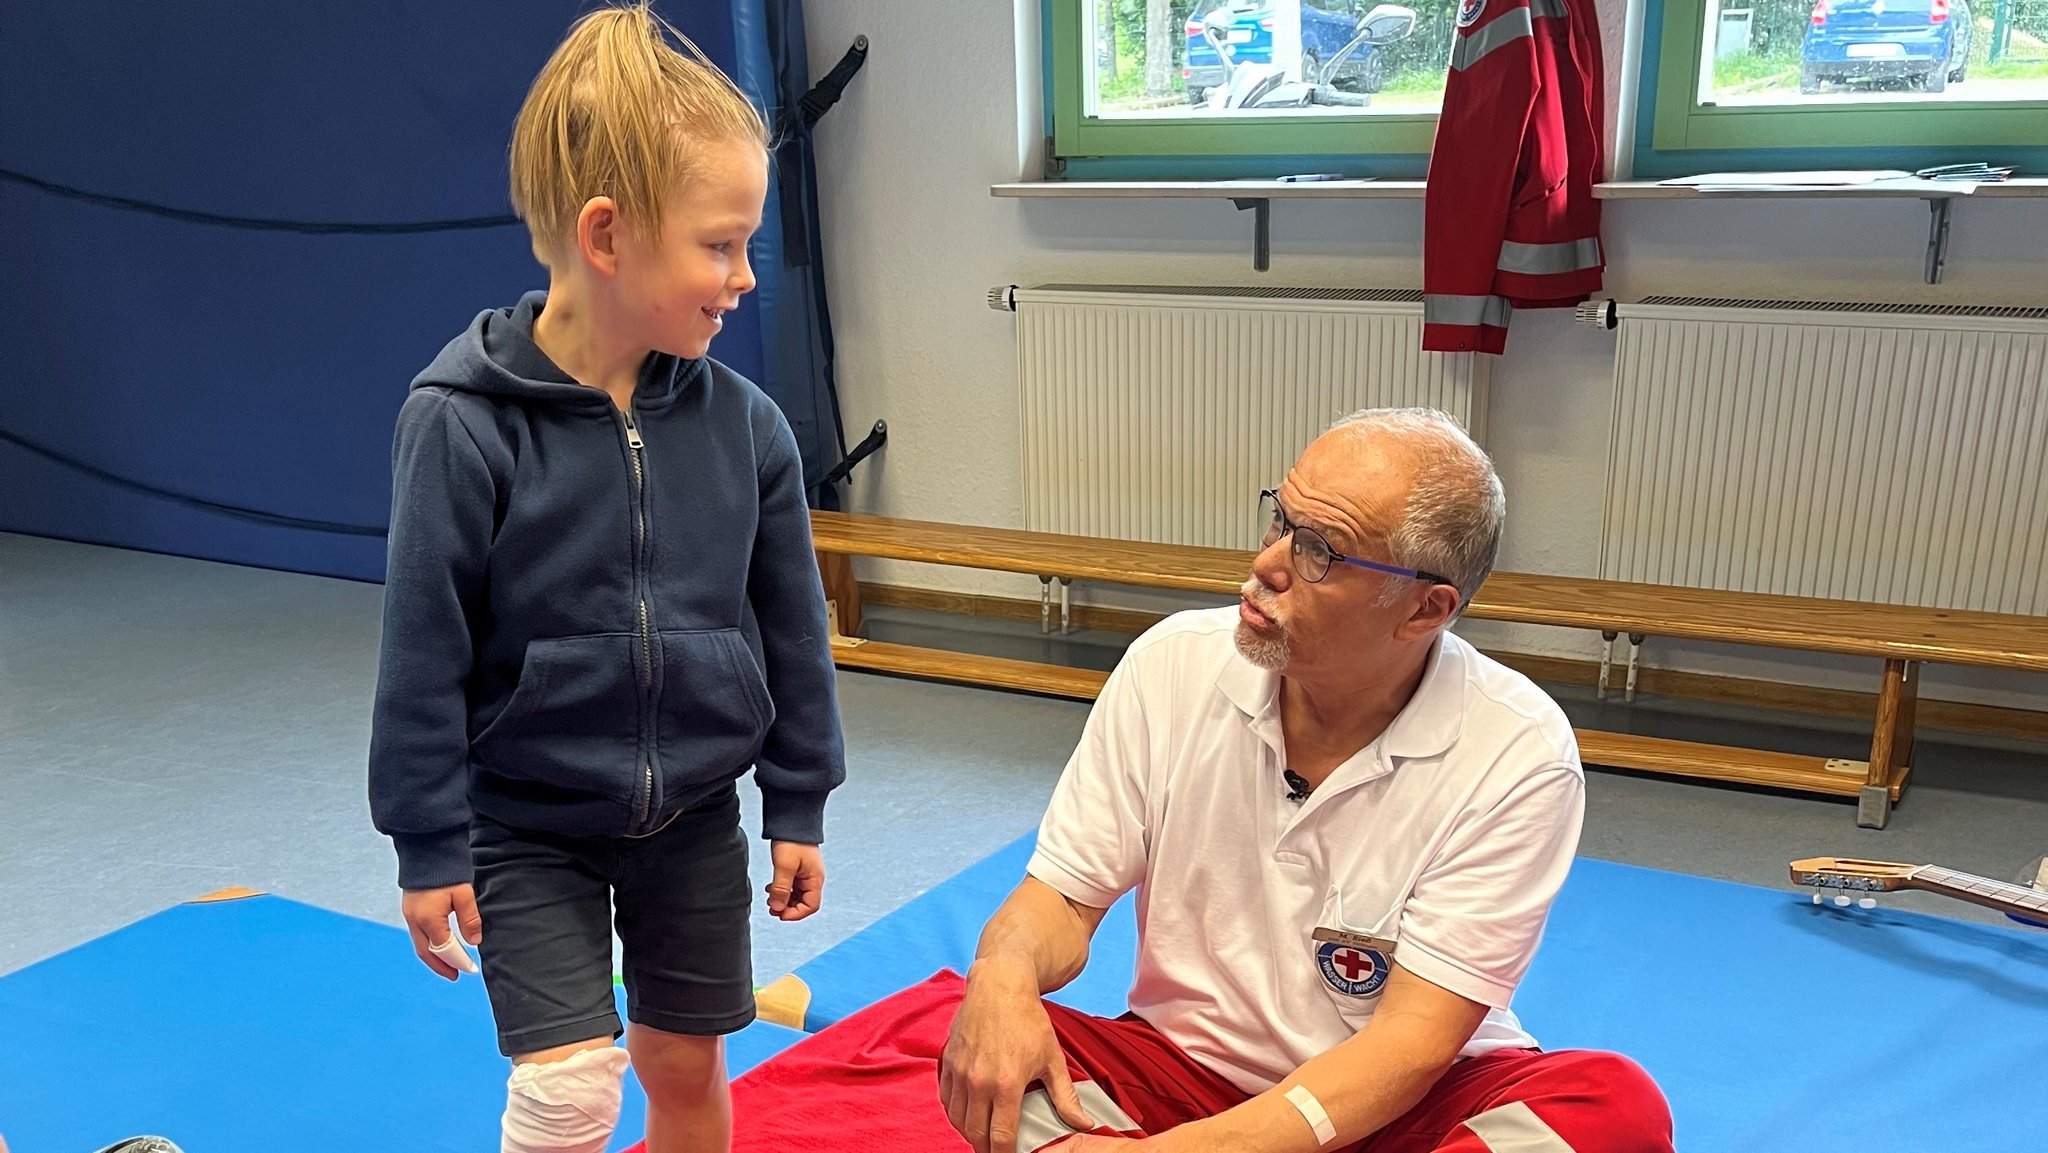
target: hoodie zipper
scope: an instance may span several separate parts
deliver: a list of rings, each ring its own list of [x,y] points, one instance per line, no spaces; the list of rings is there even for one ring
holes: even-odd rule
[[[647,550],[647,528],[645,514],[645,486],[643,458],[644,444],[630,404],[622,412],[634,482],[635,540],[633,581],[637,603],[638,634],[641,648],[640,677],[643,717],[647,698],[652,688],[651,618],[641,571]],[[641,767],[643,774],[642,791],[635,824],[636,830],[644,830],[648,823],[655,783],[651,754],[643,754]],[[643,719],[643,748],[645,732]]]

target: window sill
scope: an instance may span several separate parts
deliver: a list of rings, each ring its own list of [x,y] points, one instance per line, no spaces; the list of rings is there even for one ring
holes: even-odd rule
[[[1252,200],[1289,199],[1419,199],[1425,194],[1423,181],[1361,180],[1290,182],[1275,180],[1226,180],[1218,181],[1028,181],[991,185],[991,195],[1001,198],[1176,198]]]
[[[2048,177],[2023,177],[1975,185],[1973,192],[1963,185],[1951,190],[1931,190],[1923,187],[1905,188],[1867,187],[1822,187],[1798,189],[1751,189],[1704,192],[1690,186],[1661,184],[1653,181],[1608,182],[1595,185],[1594,194],[1597,199],[1773,199],[1796,198],[1905,199],[2011,198],[2048,197]]]
[[[1220,181],[1024,181],[990,185],[991,196],[1005,198],[1331,199],[1421,199],[1426,187],[1423,181],[1365,180],[1286,182],[1275,180],[1228,180]],[[1972,190],[1932,191],[1922,188],[1856,187],[1702,192],[1694,187],[1646,181],[1605,182],[1594,186],[1594,195],[1600,199],[1783,199],[1818,198],[1915,199],[1954,198],[2048,198],[2048,177],[2016,177],[2006,181],[1980,184]]]
[[[990,185],[991,196],[1002,198],[1119,198],[1226,199],[1255,212],[1253,269],[1266,272],[1270,265],[1270,202],[1276,199],[1421,199],[1427,187],[1423,181],[1363,180],[1291,182],[1276,180],[1234,180],[1228,181],[1025,181]],[[2048,198],[2048,177],[2026,177],[1952,188],[1904,187],[1825,187],[1794,189],[1744,189],[1704,192],[1695,187],[1646,181],[1606,182],[1593,186],[1598,199],[1782,199],[1795,198],[1906,199],[1927,201],[1932,213],[1923,275],[1928,284],[1940,284],[1945,267],[1952,202],[1965,198]]]
[[[1030,181],[991,185],[990,192],[996,197],[1051,198],[1133,198],[1228,199],[1240,210],[1254,211],[1253,269],[1262,272],[1269,270],[1271,204],[1274,199],[1420,199],[1425,194],[1423,181],[1366,180],[1294,181],[1271,180],[1177,181]]]
[[[1594,191],[1598,199],[1706,200],[1711,199],[1908,199],[1925,201],[1930,209],[1929,232],[1924,254],[1923,281],[1930,285],[1943,282],[1949,241],[1952,205],[1960,199],[2048,197],[2048,178],[2028,177],[1947,188],[1930,188],[1926,184],[1904,187],[1859,186],[1701,191],[1696,187],[1645,181],[1608,182],[1596,185]]]

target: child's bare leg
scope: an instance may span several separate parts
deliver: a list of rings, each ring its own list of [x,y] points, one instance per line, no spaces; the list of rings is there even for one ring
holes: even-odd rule
[[[621,1097],[621,1081],[629,1058],[608,1036],[515,1056],[502,1128],[501,1153],[602,1153],[616,1129]]]
[[[722,1038],[681,1035],[635,1024],[628,1028],[627,1045],[638,1077],[648,1096],[647,1153],[729,1153],[732,1130],[731,1103]]]

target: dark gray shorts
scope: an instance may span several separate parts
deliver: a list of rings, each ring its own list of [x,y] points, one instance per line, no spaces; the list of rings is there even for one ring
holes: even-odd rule
[[[735,1032],[755,1020],[749,924],[753,896],[748,874],[749,854],[736,789],[730,786],[678,814],[666,827],[644,838],[568,837],[511,828],[478,816],[471,829],[476,894],[483,926],[482,969],[504,1054],[510,1056],[622,1033],[614,992],[612,939],[613,925],[623,946],[627,1017],[636,1024],[678,1034],[714,1036]]]

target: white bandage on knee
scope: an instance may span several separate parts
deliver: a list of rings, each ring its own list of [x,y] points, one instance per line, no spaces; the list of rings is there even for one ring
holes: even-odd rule
[[[1311,1127],[1320,1145],[1328,1145],[1336,1138],[1336,1129],[1317,1098],[1305,1086],[1297,1085],[1286,1092],[1285,1098],[1294,1105]]]
[[[631,1060],[626,1050],[616,1047],[579,1051],[563,1061],[516,1065],[508,1085],[508,1103],[503,1118],[502,1153],[602,1153],[616,1127],[621,1107],[622,1077]]]

